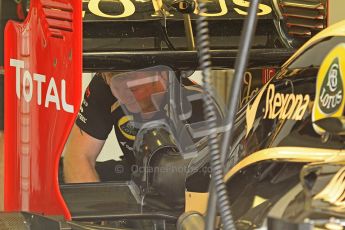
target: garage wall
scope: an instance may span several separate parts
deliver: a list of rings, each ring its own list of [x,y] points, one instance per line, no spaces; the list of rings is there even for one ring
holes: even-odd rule
[[[345,19],[344,8],[345,10],[345,1],[343,0],[328,0],[329,6],[329,20],[328,18],[329,25],[333,24],[341,20]]]

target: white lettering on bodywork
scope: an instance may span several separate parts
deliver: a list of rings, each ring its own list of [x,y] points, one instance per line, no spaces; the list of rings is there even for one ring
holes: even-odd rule
[[[63,78],[60,82],[60,87],[59,89],[54,77],[51,77],[48,84],[47,90],[43,99],[42,96],[42,86],[46,81],[46,76],[42,74],[36,73],[31,73],[27,70],[24,70],[25,63],[21,60],[14,59],[10,59],[10,66],[15,67],[16,71],[16,94],[18,99],[21,99],[22,94],[25,101],[29,103],[31,102],[35,91],[37,95],[36,100],[37,105],[42,105],[42,99],[44,102],[44,107],[48,108],[50,104],[55,104],[56,110],[61,110],[61,106],[65,112],[72,113],[74,112],[74,106],[67,103],[66,96],[66,82]],[[23,68],[23,76],[21,74]]]

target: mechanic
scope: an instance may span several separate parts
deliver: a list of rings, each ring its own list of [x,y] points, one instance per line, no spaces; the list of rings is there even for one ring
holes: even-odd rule
[[[135,99],[123,90],[125,87],[123,82],[128,76],[120,78],[121,74],[108,73],[98,73],[94,76],[86,90],[79,114],[70,135],[63,162],[64,179],[65,183],[76,183],[106,181],[117,180],[129,180],[131,175],[131,167],[135,162],[133,151],[133,145],[138,129],[127,114],[137,114],[141,110],[141,118],[144,122],[152,117],[156,109],[153,104],[151,99],[151,95],[159,93],[166,92],[168,83],[167,72],[160,72],[159,80],[152,82],[131,87],[131,91]],[[112,129],[114,127],[116,137],[120,144],[123,155],[121,161],[109,161],[102,163],[95,162],[108,136]],[[192,116],[186,121],[189,123],[203,121],[202,100],[192,102]],[[189,91],[202,91],[196,85],[186,78],[182,78],[182,86]],[[162,105],[162,96],[155,97]],[[120,172],[115,170],[119,166],[124,170]],[[140,70],[135,74],[141,75]]]
[[[22,21],[25,19],[28,9],[28,1],[24,0],[18,1],[0,0],[0,167],[2,171],[4,167],[4,107],[4,72],[3,68],[4,64],[4,32],[6,24],[8,20]],[[3,197],[4,187],[3,189],[4,183],[0,183],[0,196]],[[0,201],[0,207],[3,208],[3,201]],[[3,180],[3,176],[1,174],[1,180]]]

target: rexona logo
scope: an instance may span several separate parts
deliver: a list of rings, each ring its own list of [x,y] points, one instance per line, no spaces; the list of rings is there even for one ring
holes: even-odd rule
[[[345,74],[344,70],[345,60],[345,44],[343,43],[338,45],[329,52],[321,64],[317,77],[316,84],[316,91],[315,102],[313,107],[312,118],[313,122],[324,118],[331,117],[342,117],[343,115],[345,102],[344,97],[345,87],[343,78]],[[313,125],[314,129],[317,133],[322,134],[325,132],[324,130],[314,124]]]
[[[33,97],[34,88],[36,85],[37,98],[36,105],[43,105],[47,108],[50,106],[55,106],[56,110],[63,110],[69,113],[74,113],[74,106],[67,103],[66,100],[66,84],[65,80],[61,80],[61,89],[59,93],[54,77],[51,77],[48,83],[47,82],[46,76],[41,74],[35,73],[31,74],[28,70],[24,70],[23,77],[21,77],[21,71],[24,67],[24,61],[15,59],[10,59],[10,66],[15,67],[16,71],[16,94],[19,100],[22,96],[26,102],[30,103]],[[48,84],[47,89],[44,93],[41,86],[45,84]]]
[[[283,120],[287,119],[294,120],[301,120],[307,109],[310,101],[310,96],[301,94],[290,94],[278,93],[276,92],[274,84],[270,84],[264,86],[259,93],[255,99],[252,105],[248,105],[246,113],[246,123],[247,125],[246,136],[248,135],[253,126],[259,105],[262,97],[267,87],[265,108],[264,119],[279,119]]]
[[[267,91],[266,101],[266,105],[264,118],[269,119],[277,119],[275,118],[284,119],[301,120],[308,106],[310,99],[309,95],[296,94],[290,94],[276,93],[274,84],[270,84]]]

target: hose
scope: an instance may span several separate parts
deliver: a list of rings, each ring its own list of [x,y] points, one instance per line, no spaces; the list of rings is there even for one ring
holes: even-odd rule
[[[232,217],[230,205],[228,198],[226,187],[224,183],[224,178],[220,152],[218,144],[217,125],[217,117],[212,93],[213,91],[210,82],[211,60],[209,44],[209,36],[208,23],[205,17],[200,14],[206,12],[205,3],[199,2],[199,8],[200,12],[197,22],[197,39],[199,62],[202,72],[202,76],[205,92],[203,93],[204,111],[204,115],[207,122],[209,134],[208,139],[208,145],[210,153],[210,157],[211,173],[217,197],[217,202],[222,220],[224,229],[229,230],[235,229],[234,223]]]
[[[243,78],[247,64],[249,53],[252,43],[252,39],[254,35],[257,21],[257,13],[259,2],[261,0],[252,0],[248,11],[248,15],[245,20],[241,36],[239,48],[235,64],[235,69],[234,76],[230,91],[230,95],[228,95],[229,102],[227,107],[229,111],[225,120],[225,124],[226,130],[223,136],[222,149],[222,164],[224,165],[226,157],[230,149],[229,147],[231,144],[233,138],[233,134],[232,130],[234,122],[236,115],[238,102],[238,98],[240,98],[240,89],[242,88]]]
[[[236,114],[237,109],[237,104],[241,89],[243,80],[242,77],[244,73],[249,55],[249,51],[251,46],[251,42],[255,31],[257,19],[257,11],[259,3],[259,0],[251,0],[250,5],[249,12],[244,24],[243,30],[241,36],[241,40],[238,55],[236,59],[234,79],[231,87],[230,94],[232,95],[228,95],[229,100],[229,104],[226,108],[230,108],[225,121],[225,125],[226,129],[222,139],[221,160],[220,166],[222,169],[225,164],[225,159],[227,154],[230,149],[231,142],[232,144],[233,134],[232,130]],[[217,203],[211,201],[217,200],[219,205],[219,196],[224,195],[219,193],[218,192],[217,183],[211,181],[210,186],[215,186],[215,193],[214,188],[210,187],[209,191],[210,193],[208,205],[206,224],[207,229],[211,229],[214,225],[216,213],[216,207]],[[226,224],[224,221],[223,223],[226,228]]]

